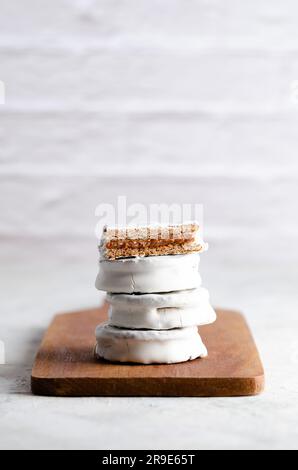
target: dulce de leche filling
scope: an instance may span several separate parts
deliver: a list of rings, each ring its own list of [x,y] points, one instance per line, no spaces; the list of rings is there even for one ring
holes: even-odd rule
[[[188,244],[193,244],[196,240],[187,238],[183,239],[179,238],[180,239],[165,239],[157,240],[159,239],[141,240],[134,240],[122,239],[110,240],[106,245],[107,250],[124,249],[147,248],[151,249],[163,247],[169,247],[182,246]]]

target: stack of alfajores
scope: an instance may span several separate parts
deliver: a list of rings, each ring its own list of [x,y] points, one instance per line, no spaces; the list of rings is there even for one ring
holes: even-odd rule
[[[216,319],[216,314],[210,304],[208,291],[201,287],[201,278],[199,272],[200,254],[209,247],[201,240],[199,226],[195,223],[172,226],[129,227],[122,229],[116,229],[105,227],[100,244],[100,267],[96,282],[96,288],[107,292],[107,300],[110,305],[108,322],[98,326],[96,330],[96,356],[110,361],[148,364],[161,363],[177,363],[207,356],[207,350],[198,332],[198,326],[213,323]]]

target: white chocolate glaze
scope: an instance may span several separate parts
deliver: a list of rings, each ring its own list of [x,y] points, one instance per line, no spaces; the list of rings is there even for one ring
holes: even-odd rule
[[[216,319],[216,314],[209,302],[209,294],[207,290],[203,288],[199,288],[191,290],[157,294],[127,295],[129,294],[107,294],[107,300],[110,305],[109,314],[109,320],[110,324],[118,327],[141,329],[155,329],[159,330],[192,326],[198,326],[213,323]]]
[[[99,325],[96,329],[96,335],[97,343],[95,352],[96,356],[110,361],[119,362],[129,362],[146,364],[163,363],[169,364],[183,362],[201,357],[207,357],[207,351],[199,335],[196,327],[192,327],[158,331],[154,330],[132,330],[116,328],[106,323]]]
[[[130,258],[110,261],[108,260],[100,260],[99,273],[96,280],[96,288],[107,292],[116,293],[149,293],[168,292],[185,290],[197,288],[201,285],[201,278],[198,271],[200,258],[198,254],[188,254],[184,255],[174,255]]]

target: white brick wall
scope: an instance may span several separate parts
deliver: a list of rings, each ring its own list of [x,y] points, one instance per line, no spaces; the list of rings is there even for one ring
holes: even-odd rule
[[[298,254],[296,243],[298,228],[296,201],[298,197],[298,171],[297,140],[298,106],[291,101],[291,82],[298,79],[298,4],[296,0],[253,0],[246,2],[234,0],[36,0],[0,0],[0,79],[6,83],[6,105],[0,105],[0,221],[1,257],[6,262],[49,256],[86,263],[94,262],[94,208],[100,202],[115,201],[118,194],[128,194],[130,202],[204,202],[207,234],[214,247],[214,257],[209,257],[215,269],[219,261],[230,266],[237,262],[276,264],[272,254],[278,246],[280,267],[296,269]]]

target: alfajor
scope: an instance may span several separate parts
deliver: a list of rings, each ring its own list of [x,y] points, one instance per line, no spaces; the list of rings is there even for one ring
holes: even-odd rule
[[[168,292],[198,288],[201,284],[201,278],[199,272],[199,263],[200,259],[198,254],[191,254],[187,255],[179,255],[157,256],[128,258],[112,260],[101,259],[99,263],[99,272],[96,281],[96,285],[97,289],[113,293],[126,293],[130,294],[139,293],[145,293]]]
[[[101,258],[114,260],[115,259],[135,257],[160,256],[195,253],[200,253],[207,250],[208,246],[202,239],[199,225],[194,222],[190,223],[175,225],[155,225],[135,227],[131,226],[122,228],[104,227],[103,233],[100,243],[100,250]]]
[[[120,329],[105,323],[98,326],[96,330],[96,335],[97,343],[95,352],[96,356],[114,362],[127,362],[147,364],[162,363],[166,364],[183,362],[201,357],[207,357],[207,351],[199,335],[196,327],[191,327],[157,331],[155,330],[140,330]]]
[[[142,294],[138,295],[118,294],[108,294],[106,299],[110,306],[109,311],[109,320],[110,324],[122,328],[145,329],[164,330],[162,329],[180,328],[192,326],[198,326],[213,323],[216,319],[216,314],[210,303],[208,290],[203,288],[196,289],[156,294]]]

